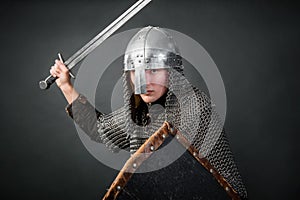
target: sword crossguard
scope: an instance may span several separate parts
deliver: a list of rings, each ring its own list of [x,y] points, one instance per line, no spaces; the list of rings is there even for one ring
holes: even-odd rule
[[[44,80],[41,80],[39,83],[39,85],[40,89],[45,90],[45,89],[49,89],[52,84],[56,81],[57,77],[54,77],[51,75],[49,76]],[[63,64],[64,62],[64,61],[61,54],[59,52],[58,55],[59,59]],[[73,78],[75,79],[75,76],[70,72],[72,71],[69,71],[69,75]]]

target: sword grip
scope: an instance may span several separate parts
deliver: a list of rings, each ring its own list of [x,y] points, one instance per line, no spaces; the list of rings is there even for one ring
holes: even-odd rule
[[[50,86],[54,83],[57,78],[58,77],[54,77],[52,75],[48,76],[45,80],[41,80],[39,83],[39,85],[40,89],[45,90],[49,88],[50,88]]]

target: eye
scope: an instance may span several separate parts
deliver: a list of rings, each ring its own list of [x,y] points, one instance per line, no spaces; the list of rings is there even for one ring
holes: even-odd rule
[[[151,69],[151,73],[157,73],[159,71],[156,69]]]

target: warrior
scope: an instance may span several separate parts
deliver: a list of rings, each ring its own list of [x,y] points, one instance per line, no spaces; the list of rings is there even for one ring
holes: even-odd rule
[[[132,177],[139,181],[132,181],[125,187],[121,189],[118,199],[228,199],[232,198],[239,199],[247,199],[247,193],[236,165],[222,124],[209,98],[204,92],[193,86],[188,82],[184,75],[182,58],[178,47],[172,36],[163,28],[149,26],[141,29],[134,35],[128,44],[124,58],[123,84],[124,94],[124,106],[108,114],[101,113],[90,104],[86,97],[75,90],[70,80],[69,70],[60,60],[56,60],[50,71],[51,75],[57,78],[56,82],[69,104],[65,107],[67,112],[92,140],[105,144],[112,152],[117,152],[121,149],[130,151],[133,155],[166,121],[179,131],[191,146],[199,152],[202,152],[202,157],[197,159],[205,162],[206,168],[197,162],[191,161],[185,153],[175,162],[169,166],[158,170]],[[234,192],[235,196],[228,195],[229,190]],[[141,183],[148,189],[146,190],[140,187]],[[219,178],[213,180],[212,175]],[[207,163],[212,169],[207,169]]]

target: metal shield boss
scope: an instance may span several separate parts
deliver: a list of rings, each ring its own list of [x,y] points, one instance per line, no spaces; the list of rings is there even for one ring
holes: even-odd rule
[[[149,26],[142,29],[134,35],[128,44],[126,50],[124,58],[124,71],[134,71],[134,78],[135,94],[146,94],[146,80],[145,71],[155,69],[168,69],[176,66],[181,64],[181,57],[177,46],[174,40],[171,35],[161,28]]]

